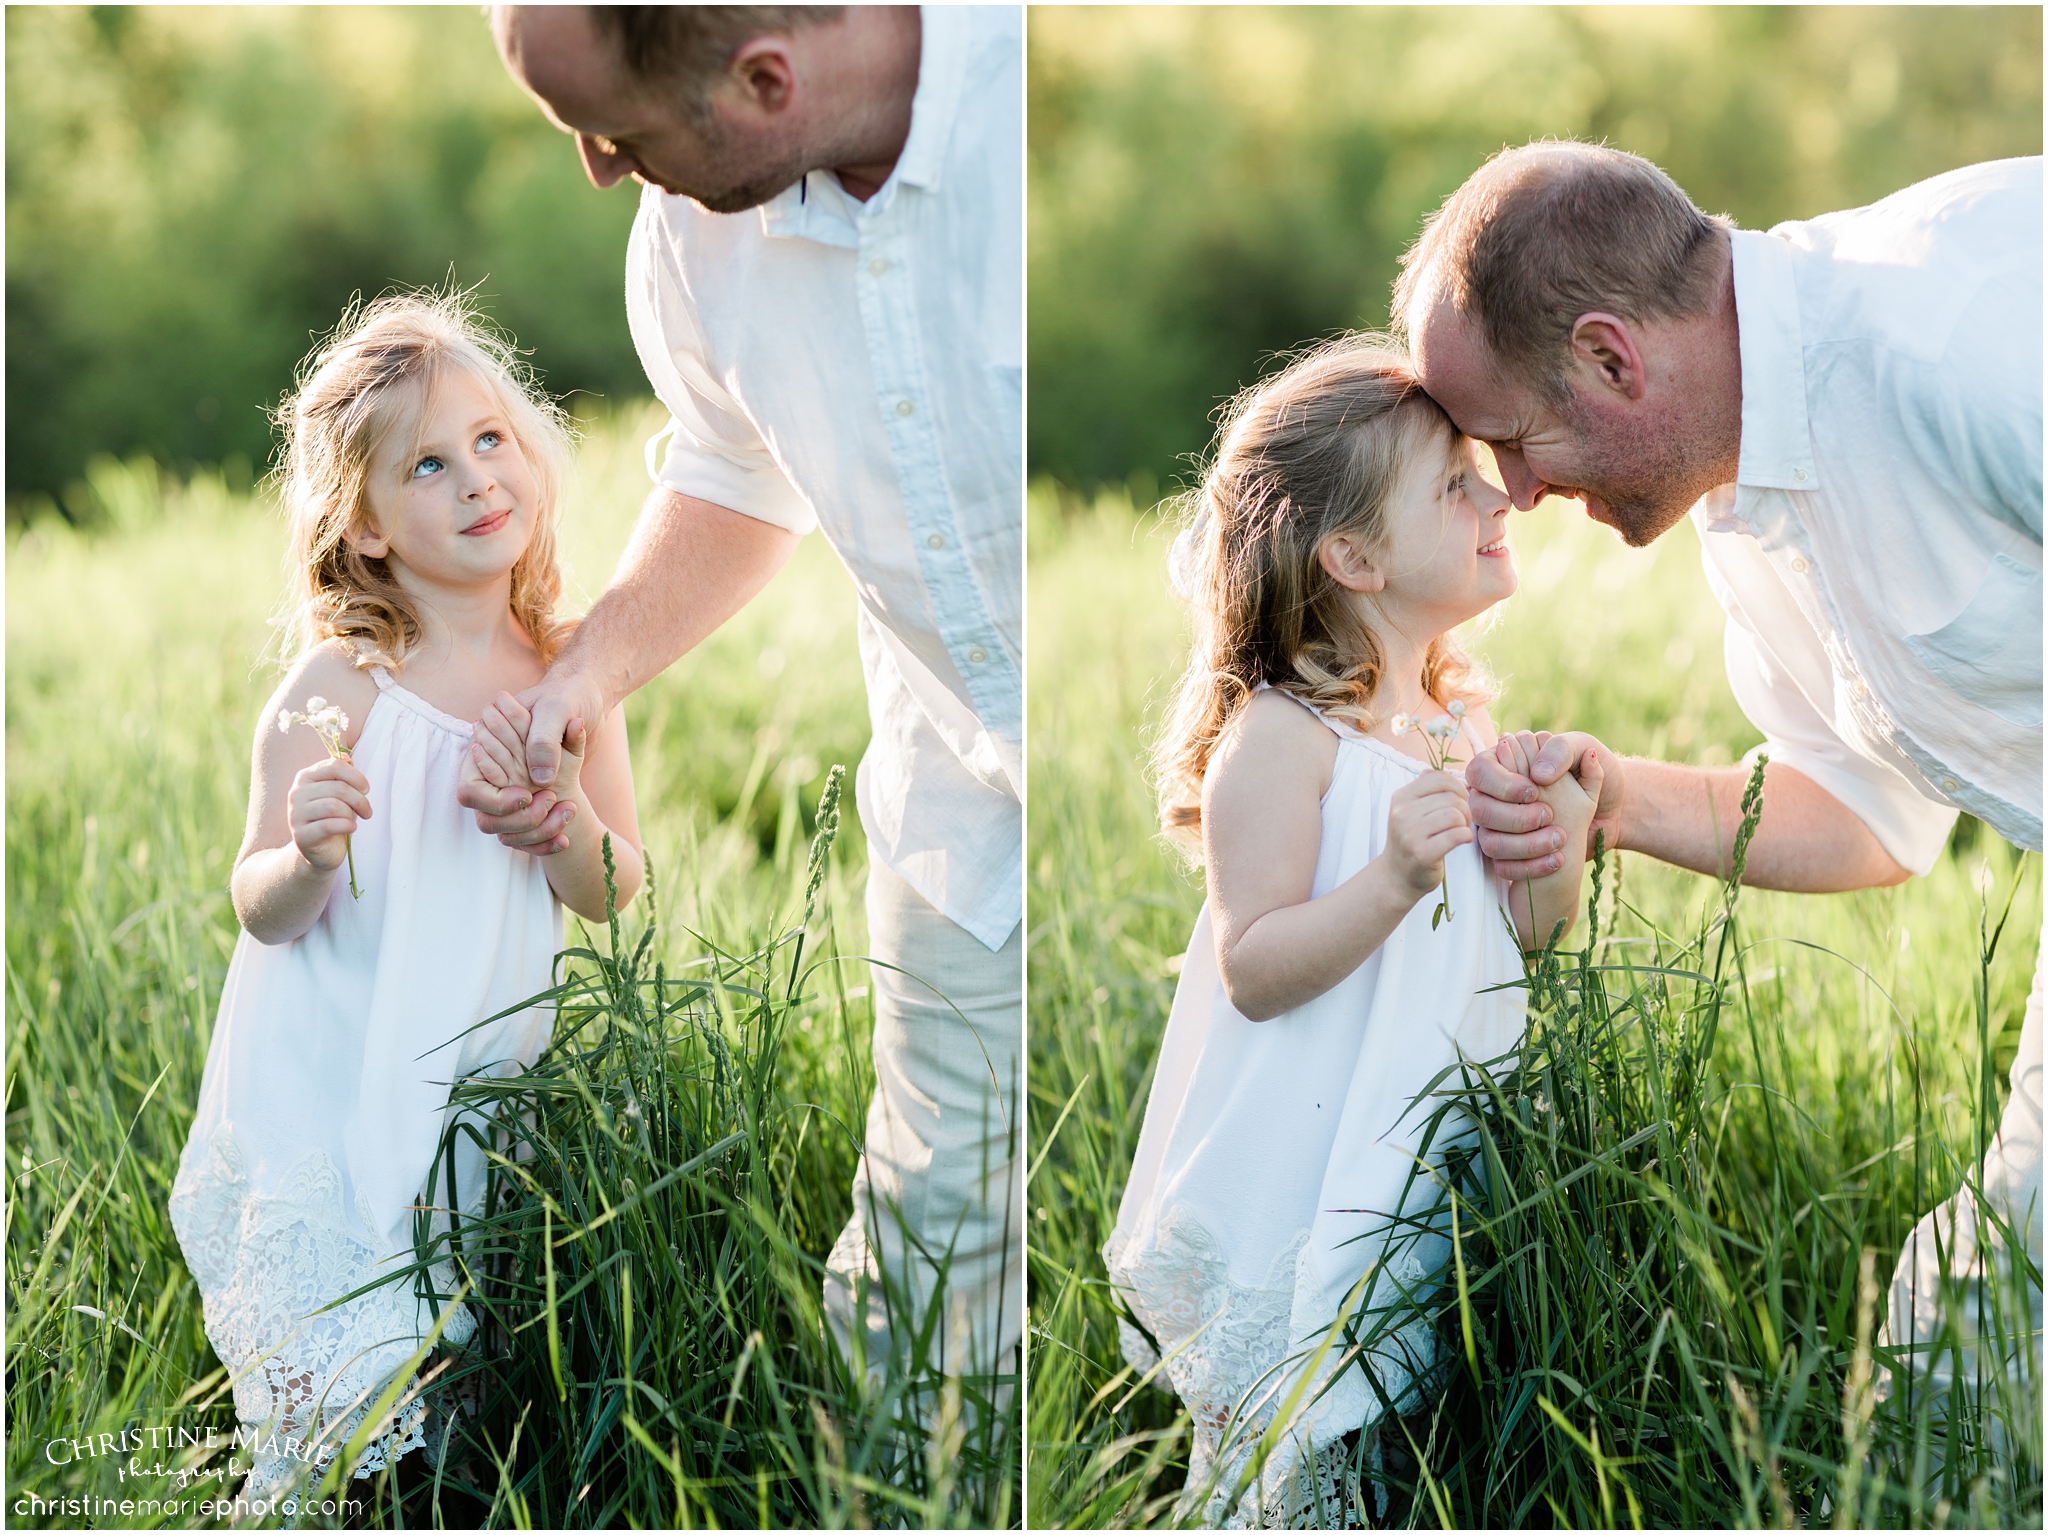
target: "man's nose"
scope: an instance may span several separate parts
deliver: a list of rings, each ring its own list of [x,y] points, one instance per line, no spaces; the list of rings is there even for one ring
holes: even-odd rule
[[[589,180],[600,190],[607,189],[616,184],[631,173],[635,165],[630,156],[607,153],[589,136],[578,134],[576,140],[579,155]]]
[[[1518,451],[1495,448],[1494,452],[1504,483],[1504,487],[1514,508],[1523,511],[1532,510],[1547,489],[1547,483],[1531,473],[1522,454]]]

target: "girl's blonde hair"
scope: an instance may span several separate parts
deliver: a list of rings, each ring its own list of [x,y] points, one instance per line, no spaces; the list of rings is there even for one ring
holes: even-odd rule
[[[1405,350],[1384,336],[1353,333],[1313,347],[1280,372],[1241,392],[1223,412],[1215,457],[1199,489],[1186,498],[1188,522],[1176,546],[1175,583],[1193,610],[1195,647],[1153,756],[1164,827],[1192,841],[1200,836],[1202,788],[1208,762],[1223,732],[1263,681],[1367,732],[1378,723],[1369,708],[1386,664],[1381,642],[1318,558],[1324,541],[1344,533],[1376,551],[1388,544],[1387,509],[1414,454],[1435,453],[1447,461],[1460,436],[1441,408],[1422,389]],[[1492,694],[1487,679],[1446,634],[1426,646],[1423,685],[1437,702],[1485,703]]]
[[[570,431],[561,409],[537,387],[509,340],[485,325],[463,292],[388,295],[366,306],[352,305],[330,336],[301,364],[295,389],[273,416],[283,441],[275,481],[289,523],[291,583],[284,619],[300,652],[337,636],[351,642],[357,665],[400,668],[423,634],[418,612],[383,558],[366,557],[344,536],[373,526],[368,495],[373,460],[396,430],[422,431],[436,389],[451,369],[464,371],[496,396],[533,477],[537,501],[534,536],[511,573],[511,611],[548,663],[574,626],[554,615],[562,584],[556,556],[555,521],[572,462]]]

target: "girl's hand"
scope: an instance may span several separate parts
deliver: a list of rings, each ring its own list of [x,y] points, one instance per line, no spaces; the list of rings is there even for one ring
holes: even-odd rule
[[[371,817],[367,778],[350,761],[335,759],[324,759],[296,773],[288,795],[288,822],[293,842],[302,858],[315,869],[330,873],[339,868],[347,856],[347,841],[360,819]]]
[[[1464,778],[1443,769],[1422,774],[1392,796],[1386,857],[1400,885],[1418,899],[1437,889],[1444,879],[1443,860],[1453,848],[1474,840]]]

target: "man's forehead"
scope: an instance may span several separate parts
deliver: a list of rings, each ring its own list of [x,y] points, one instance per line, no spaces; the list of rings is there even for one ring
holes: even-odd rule
[[[492,11],[493,32],[508,70],[558,125],[573,131],[596,134],[624,128],[636,98],[620,77],[616,53],[591,20],[588,6],[500,6]]]
[[[1410,330],[1417,372],[1425,388],[1452,416],[1462,431],[1480,440],[1507,440],[1515,435],[1520,394],[1504,371],[1492,362],[1475,325],[1457,313],[1447,294],[1423,294],[1415,308],[1421,319]]]

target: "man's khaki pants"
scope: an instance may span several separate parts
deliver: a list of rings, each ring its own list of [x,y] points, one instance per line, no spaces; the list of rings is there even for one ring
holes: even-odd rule
[[[1022,1055],[1023,943],[1021,923],[997,953],[942,915],[896,874],[877,864],[871,866],[866,897],[875,1021],[873,1041],[876,1087],[866,1121],[865,1147],[853,1184],[853,1213],[829,1257],[824,1300],[833,1333],[850,1358],[861,1348],[870,1377],[920,1364],[937,1372],[982,1376],[1012,1367],[1021,1332],[1023,1281]],[[855,1316],[864,1309],[865,1325],[856,1341]]]
[[[1880,1340],[1895,1346],[1921,1345],[1911,1364],[1915,1391],[1932,1391],[1938,1411],[1945,1410],[1951,1392],[1960,1389],[2020,1433],[2038,1434],[2039,1418],[2029,1413],[2041,1390],[2042,1289],[2016,1261],[2012,1246],[2023,1243],[2037,1273],[2042,1260],[2043,973],[2039,959],[2011,1077],[2011,1097],[1979,1170],[1977,1187],[1967,1186],[1920,1221],[1906,1242],[1892,1281],[1889,1315]],[[1952,1348],[1942,1342],[1945,1321],[1953,1329]]]

